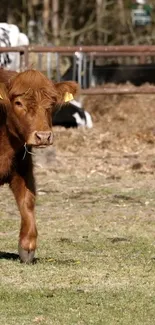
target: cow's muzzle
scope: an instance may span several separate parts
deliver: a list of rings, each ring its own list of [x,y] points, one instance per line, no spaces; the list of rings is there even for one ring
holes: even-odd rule
[[[50,131],[41,131],[37,132],[37,130],[34,134],[34,137],[35,143],[37,146],[41,146],[52,145],[53,143],[53,133]]]

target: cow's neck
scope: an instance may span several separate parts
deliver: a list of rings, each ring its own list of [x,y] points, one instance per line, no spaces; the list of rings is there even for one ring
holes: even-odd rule
[[[14,152],[15,153],[16,153],[21,150],[24,146],[25,143],[23,137],[21,136],[20,138],[20,134],[18,137],[16,134],[17,133],[13,133],[8,130],[8,135],[9,143]]]
[[[22,130],[20,133],[20,127],[14,123],[10,120],[8,118],[6,125],[7,137],[9,140],[10,145],[14,151],[15,152],[17,152],[24,146],[25,142],[24,138],[23,137]]]
[[[11,170],[12,166],[13,159],[15,152],[13,148],[11,147],[9,139],[7,136],[7,131],[5,126],[0,128],[0,179],[2,179],[4,177],[8,176]]]

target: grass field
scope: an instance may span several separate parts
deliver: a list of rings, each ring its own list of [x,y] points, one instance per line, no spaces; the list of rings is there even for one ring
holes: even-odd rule
[[[94,130],[62,130],[56,130],[56,149],[53,151],[51,161],[48,152],[45,167],[45,161],[37,157],[35,170],[38,191],[36,211],[39,236],[35,262],[32,266],[19,263],[17,252],[18,235],[20,219],[13,197],[7,186],[1,187],[0,234],[0,325],[31,325],[35,324],[60,325],[117,325],[155,325],[155,319],[155,186],[154,177],[155,167],[154,134],[149,134],[141,140],[137,128],[129,147],[129,136],[117,138],[117,149],[115,145],[116,138],[113,138],[113,128],[107,134],[102,125],[95,125]],[[118,130],[122,122],[128,135],[124,120],[118,120]],[[114,127],[116,131],[116,112],[115,111]],[[87,148],[87,155],[83,154]],[[150,120],[153,124],[153,115]],[[125,146],[125,138],[128,146]],[[88,146],[90,151],[88,155]]]
[[[151,179],[144,189],[141,183],[141,178],[136,176],[131,180],[136,183],[136,189],[122,184],[124,180],[108,182],[100,177],[93,177],[87,180],[69,176],[54,180],[47,186],[42,186],[37,201],[37,220],[39,232],[39,246],[36,257],[36,263],[30,266],[21,264],[17,258],[16,251],[19,223],[18,214],[7,189],[3,187],[3,203],[7,199],[5,212],[2,216],[0,244],[1,250],[0,256],[1,272],[0,297],[0,314],[1,324],[11,325],[16,324],[67,324],[155,324],[155,293],[154,289],[155,281],[155,247],[154,228],[155,220],[154,216],[155,194]],[[11,219],[12,208],[15,212]]]

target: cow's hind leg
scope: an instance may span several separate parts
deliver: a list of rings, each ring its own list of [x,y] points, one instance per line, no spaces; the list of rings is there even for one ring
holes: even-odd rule
[[[34,211],[35,199],[35,189],[33,175],[29,173],[27,177],[20,174],[16,172],[13,176],[13,177],[10,183],[10,186],[13,192],[21,215],[21,226],[19,238],[19,248],[18,248],[21,261],[25,263],[29,263],[33,261],[34,256],[36,247],[37,231],[35,221]]]

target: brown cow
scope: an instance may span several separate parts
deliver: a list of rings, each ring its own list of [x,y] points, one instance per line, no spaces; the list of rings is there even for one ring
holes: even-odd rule
[[[28,263],[32,261],[36,247],[37,232],[34,213],[35,199],[35,185],[33,173],[33,168],[31,152],[32,147],[44,147],[53,144],[53,136],[51,128],[51,109],[58,103],[63,103],[66,92],[74,95],[77,91],[77,84],[73,82],[64,82],[55,84],[48,80],[41,72],[34,70],[30,70],[20,73],[12,73],[8,71],[1,70],[0,73],[0,186],[8,182],[15,197],[21,216],[21,226],[19,238],[19,254],[21,261]]]

